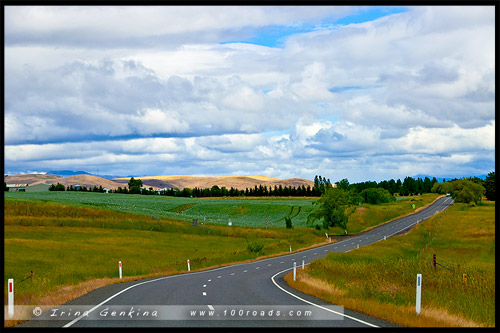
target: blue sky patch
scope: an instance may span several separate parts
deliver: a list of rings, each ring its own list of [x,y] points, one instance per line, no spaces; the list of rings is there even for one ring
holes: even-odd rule
[[[370,7],[363,7],[359,9],[361,10],[354,15],[347,16],[336,21],[335,22],[336,25],[341,25],[356,24],[375,20],[385,16],[402,13],[408,11],[408,9],[404,7],[398,7],[376,6],[372,6]]]
[[[320,24],[304,23],[293,25],[270,25],[257,29],[254,36],[243,40],[232,40],[220,42],[220,44],[241,43],[245,43],[270,47],[282,47],[288,37],[295,34],[304,33],[320,30],[333,29],[344,25],[361,23],[375,20],[389,15],[406,12],[408,8],[402,7],[372,6],[362,7],[352,15],[347,16],[337,20],[327,19],[323,20]]]

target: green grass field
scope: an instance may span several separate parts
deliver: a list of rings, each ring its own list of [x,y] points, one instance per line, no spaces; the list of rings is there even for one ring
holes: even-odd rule
[[[322,298],[335,304],[341,304],[348,308],[375,316],[405,326],[495,326],[495,202],[483,201],[483,204],[473,207],[463,204],[456,203],[443,212],[421,223],[409,233],[345,253],[332,253],[324,258],[315,260],[295,282],[287,275],[287,281],[294,287]],[[422,311],[420,315],[415,314],[416,274],[422,274]],[[431,266],[432,254],[436,254],[437,265],[435,269]]]
[[[143,215],[150,217],[165,218],[189,221],[197,218],[199,223],[203,222],[210,225],[227,225],[230,219],[233,226],[254,227],[265,228],[266,221],[268,228],[285,228],[284,217],[291,216],[293,227],[305,227],[308,215],[314,207],[313,203],[318,199],[316,198],[178,198],[174,197],[96,193],[92,192],[46,192],[23,193],[9,192],[5,193],[5,198],[15,198],[27,200],[41,200],[47,202],[57,202],[69,205],[75,205],[86,207],[111,209],[117,211]],[[420,196],[380,205],[360,205],[349,219],[348,229],[349,233],[354,233],[413,211],[412,204],[419,208],[433,201],[438,196],[435,194],[425,194]],[[344,231],[334,227],[329,233],[342,235]]]
[[[290,215],[293,219],[294,226],[305,226],[307,215],[312,208],[312,203],[316,199],[300,198],[262,198],[258,199],[220,198],[190,198],[159,196],[131,195],[109,193],[111,194],[88,192],[47,192],[26,193],[6,192],[6,198],[32,199],[58,202],[67,204],[98,208],[104,208],[148,216],[155,216],[161,218],[171,218],[189,221],[193,219],[210,224],[227,225],[230,218],[233,226],[258,227],[265,227],[265,222],[268,221],[268,227],[285,227],[284,217]]]

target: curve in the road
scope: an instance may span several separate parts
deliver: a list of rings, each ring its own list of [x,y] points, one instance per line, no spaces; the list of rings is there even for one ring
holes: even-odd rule
[[[333,310],[330,304],[316,298],[285,287],[282,275],[293,268],[293,262],[299,267],[325,255],[329,252],[345,252],[383,240],[394,235],[406,232],[409,228],[443,210],[454,202],[450,197],[441,197],[428,207],[412,215],[403,217],[357,235],[348,237],[342,241],[298,252],[248,263],[231,265],[213,269],[125,283],[112,285],[97,289],[65,304],[75,306],[88,306],[88,313],[95,312],[104,305],[109,307],[130,305],[143,306],[189,306],[196,307],[202,305],[211,311],[218,310],[218,315],[223,315],[222,309],[236,308],[240,309],[258,306],[267,309],[271,306],[279,307],[296,306],[307,304],[317,309],[334,315],[335,319],[313,321],[309,320],[232,320],[237,318],[219,318],[224,320],[156,320],[151,321],[139,320],[90,320],[83,315],[67,320],[56,321],[46,320],[43,316],[27,322],[20,326],[49,326],[56,325],[65,327],[80,326],[92,327],[137,326],[291,326],[299,325],[304,326],[395,326],[390,323],[345,309],[341,311]]]

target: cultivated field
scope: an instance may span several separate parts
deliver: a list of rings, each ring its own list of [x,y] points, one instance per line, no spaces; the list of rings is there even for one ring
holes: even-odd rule
[[[25,199],[33,199],[58,202],[70,205],[79,205],[83,207],[104,208],[152,217],[176,219],[186,221],[197,219],[199,223],[222,225],[227,225],[230,219],[233,226],[256,227],[266,227],[266,221],[268,228],[279,227],[285,227],[284,217],[289,216],[294,227],[303,227],[307,225],[307,216],[314,207],[314,203],[318,198],[180,198],[175,197],[85,192],[46,192],[21,193],[11,192],[5,193],[6,197]],[[438,194],[423,194],[425,195],[380,205],[360,205],[349,219],[348,232],[353,233],[361,231],[402,215],[413,212],[412,203],[417,209],[431,202],[436,198]],[[345,231],[338,228],[333,228],[328,233],[342,235]]]

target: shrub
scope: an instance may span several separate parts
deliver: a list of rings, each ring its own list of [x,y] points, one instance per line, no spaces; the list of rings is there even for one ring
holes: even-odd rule
[[[370,188],[363,190],[360,194],[363,199],[366,203],[373,204],[387,203],[395,200],[395,199],[390,193],[388,190],[381,188]]]
[[[260,253],[264,246],[264,244],[254,241],[255,242],[250,242],[246,241],[248,242],[247,248],[249,252],[258,254],[259,253]]]

